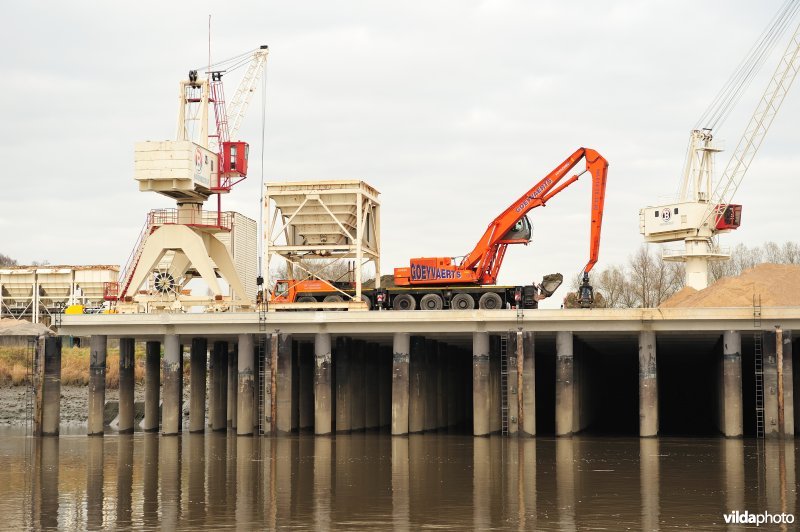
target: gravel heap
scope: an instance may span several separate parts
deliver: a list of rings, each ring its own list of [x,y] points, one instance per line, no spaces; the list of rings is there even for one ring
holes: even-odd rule
[[[705,289],[698,291],[689,287],[684,288],[659,306],[663,308],[678,307],[752,307],[754,297],[761,297],[761,306],[777,307],[800,306],[800,265],[788,264],[762,264],[744,271],[740,276],[723,278]]]
[[[0,336],[33,336],[50,335],[55,334],[48,328],[41,324],[35,324],[25,320],[7,319],[0,319]]]

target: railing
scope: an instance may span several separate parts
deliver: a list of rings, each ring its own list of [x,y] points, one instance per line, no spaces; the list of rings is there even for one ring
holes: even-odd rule
[[[141,231],[134,247],[124,267],[120,272],[119,278],[120,280],[119,284],[122,288],[121,293],[117,294],[120,296],[124,295],[128,289],[128,285],[142,252],[144,241],[151,231],[152,229],[152,225],[150,221],[150,214],[148,217]]]
[[[150,211],[148,215],[148,224],[152,226],[161,225],[183,225],[199,227],[217,228],[229,232],[232,228],[232,214],[229,212],[207,211],[183,211],[176,209],[159,209]]]

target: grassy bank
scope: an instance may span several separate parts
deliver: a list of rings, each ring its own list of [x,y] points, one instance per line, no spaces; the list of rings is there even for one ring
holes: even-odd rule
[[[0,347],[0,385],[8,386],[12,385],[16,386],[26,384],[28,356],[26,347]],[[88,385],[89,379],[89,347],[63,347],[62,352],[62,385]],[[107,355],[106,386],[113,389],[118,388],[119,380],[119,348],[109,348]],[[144,381],[144,363],[145,359],[144,344],[137,344],[135,351],[135,364],[134,368],[135,382],[141,385]]]

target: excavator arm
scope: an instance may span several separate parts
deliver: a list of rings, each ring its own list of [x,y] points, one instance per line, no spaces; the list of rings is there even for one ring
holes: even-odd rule
[[[592,185],[589,260],[583,270],[586,275],[594,266],[598,258],[608,163],[597,151],[587,148],[579,148],[556,168],[515,201],[488,226],[484,234],[470,253],[464,258],[459,267],[465,270],[475,270],[477,282],[481,284],[494,284],[508,244],[522,243],[526,244],[530,242],[530,237],[518,238],[514,230],[528,223],[525,218],[528,212],[537,207],[545,205],[550,199],[575,182],[587,171],[592,175]],[[586,169],[560,183],[581,160],[585,159]]]
[[[587,171],[592,175],[591,223],[589,260],[584,269],[584,278],[588,279],[588,273],[593,267],[598,257],[608,163],[595,149],[579,148],[556,168],[515,201],[491,222],[473,250],[458,264],[454,264],[450,257],[419,258],[411,259],[409,268],[395,268],[395,283],[399,286],[428,285],[435,286],[458,284],[491,285],[496,283],[498,273],[509,244],[529,244],[531,235],[530,224],[526,215],[534,208],[545,205],[550,199],[576,181]],[[583,158],[587,165],[583,171],[563,180]]]

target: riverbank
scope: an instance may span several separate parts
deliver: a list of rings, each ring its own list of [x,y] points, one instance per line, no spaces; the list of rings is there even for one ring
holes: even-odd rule
[[[27,347],[2,346],[0,350],[0,386],[25,386],[27,377],[30,357]],[[87,386],[89,382],[89,364],[90,352],[88,347],[70,347],[64,346],[62,349],[61,380],[63,386]],[[107,355],[106,386],[109,390],[118,388],[119,378],[119,349],[109,347]],[[144,344],[136,344],[135,357],[134,377],[137,385],[144,383],[144,365],[145,359]]]
[[[28,386],[2,386],[0,390],[0,425],[11,426],[24,425],[26,421]],[[61,388],[61,423],[66,425],[77,424],[83,424],[87,423],[89,391],[87,386],[74,386],[68,385]],[[106,391],[106,401],[118,401],[118,390],[111,389]],[[144,401],[144,386],[135,386],[135,401]]]

